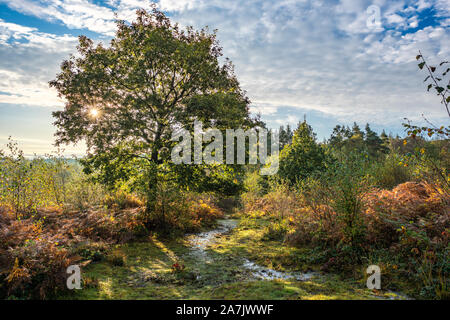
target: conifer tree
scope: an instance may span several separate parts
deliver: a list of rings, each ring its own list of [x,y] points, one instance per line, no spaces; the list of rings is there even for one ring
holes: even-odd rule
[[[323,170],[325,167],[325,156],[324,151],[320,145],[316,141],[316,136],[310,125],[303,121],[294,132],[292,142],[283,149],[280,154],[280,165],[278,173],[279,177],[293,184],[307,177],[314,172]]]

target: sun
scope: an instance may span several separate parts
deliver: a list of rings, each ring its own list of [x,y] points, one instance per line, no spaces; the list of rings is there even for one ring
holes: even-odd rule
[[[99,115],[99,111],[95,108],[91,108],[89,112],[89,115],[93,118],[97,118]]]

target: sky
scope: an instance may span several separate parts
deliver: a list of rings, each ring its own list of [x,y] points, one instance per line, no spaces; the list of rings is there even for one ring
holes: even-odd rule
[[[250,109],[253,114],[259,113],[268,126],[274,128],[289,124],[293,126],[305,117],[317,134],[319,141],[328,138],[335,124],[350,125],[355,121],[362,127],[368,122],[378,132],[384,129],[394,134],[403,134],[402,123],[406,117],[418,124],[423,123],[423,116],[434,123],[448,125],[449,119],[437,96],[427,92],[423,80],[426,74],[418,69],[415,57],[420,49],[431,65],[450,58],[450,0],[390,1],[322,0],[160,0],[156,5],[181,26],[208,27],[212,30],[217,29],[224,56],[234,62],[236,75],[251,101]],[[108,44],[115,32],[115,17],[132,22],[137,8],[149,8],[151,2],[138,0],[0,0],[0,150],[4,147],[10,135],[28,155],[48,153],[55,150],[52,111],[63,109],[64,103],[48,85],[58,72],[61,62],[75,52],[78,35],[85,35],[96,41]],[[83,145],[65,147],[65,153],[81,155],[85,149]]]

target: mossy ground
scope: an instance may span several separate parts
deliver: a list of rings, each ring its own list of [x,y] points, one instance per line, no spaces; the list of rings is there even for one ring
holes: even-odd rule
[[[339,275],[322,274],[308,281],[284,280],[260,280],[253,278],[251,272],[242,266],[242,259],[245,258],[275,270],[304,272],[310,270],[317,270],[317,266],[309,264],[310,249],[293,247],[283,244],[281,240],[265,240],[264,234],[267,221],[262,217],[256,217],[250,221],[241,219],[239,226],[230,232],[222,235],[210,246],[206,249],[205,255],[195,251],[187,238],[175,240],[159,240],[151,237],[148,242],[139,242],[115,246],[104,260],[87,265],[82,271],[82,288],[59,298],[66,299],[310,299],[361,299],[396,298],[395,294],[383,292],[376,293],[366,288],[363,280],[354,281],[342,279]],[[174,263],[185,266],[183,270],[173,271]]]

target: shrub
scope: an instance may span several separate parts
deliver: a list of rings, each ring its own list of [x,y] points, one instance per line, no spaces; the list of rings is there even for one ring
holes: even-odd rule
[[[401,161],[404,159],[398,154],[391,152],[384,160],[379,163],[374,163],[370,171],[373,176],[375,180],[375,184],[384,189],[391,189],[396,186],[402,183],[412,180],[412,176],[411,167]]]
[[[386,190],[374,190],[366,195],[367,208],[365,217],[368,228],[368,232],[367,241],[372,244],[388,246],[402,240],[402,246],[406,247],[410,250],[417,247],[425,247],[433,243],[445,242],[448,243],[448,229],[450,226],[450,195],[446,193],[441,189],[427,183],[406,182],[395,187],[392,191]]]
[[[2,208],[0,216],[0,298],[8,297],[27,298],[48,298],[65,289],[66,271],[67,266],[84,259],[98,261],[107,253],[107,243],[124,242],[138,237],[142,225],[141,218],[141,212],[137,209],[124,210],[113,215],[100,210],[89,210],[83,213],[73,212],[64,213],[57,209],[37,212],[28,218],[16,219],[14,213]]]
[[[283,219],[283,220],[272,223],[265,227],[264,234],[262,238],[262,240],[279,240],[284,239],[289,230],[289,223],[288,219]]]
[[[340,222],[341,230],[343,237],[341,240],[353,247],[361,247],[364,238],[365,230],[365,226],[363,217],[364,201],[364,197],[371,187],[371,178],[367,173],[368,163],[367,156],[356,153],[343,154],[340,160],[335,162],[330,165],[326,173],[320,176],[322,186],[327,194],[327,203],[322,204],[330,206],[336,214],[336,218]]]
[[[113,252],[112,254],[107,257],[107,260],[111,265],[116,266],[124,266],[126,262],[126,258],[124,254],[120,252]]]
[[[3,295],[30,298],[46,298],[65,288],[65,271],[70,262],[67,250],[60,245],[58,241],[58,235],[46,234],[43,230],[42,223],[31,218],[30,219],[16,220],[14,216],[10,213],[2,213],[0,216],[0,278],[3,278],[0,293]]]
[[[246,193],[251,194],[257,196],[261,196],[264,192],[264,188],[262,184],[263,177],[260,175],[258,170],[253,170],[255,171],[248,172],[245,177],[244,182],[244,188],[246,192]]]
[[[67,250],[60,248],[50,242],[41,240],[30,242],[25,246],[8,250],[14,262],[14,264],[8,275],[5,279],[8,287],[8,295],[12,295],[30,298],[39,298],[41,299],[53,296],[58,292],[65,289],[66,283],[66,277],[65,273],[67,268],[70,264],[70,260],[67,256]]]
[[[71,251],[72,256],[73,255],[78,255],[84,259],[89,260],[95,261],[99,261],[103,260],[105,256],[108,249],[106,244],[105,243],[97,242],[86,241],[76,245]]]
[[[104,187],[101,185],[92,181],[85,175],[81,171],[78,167],[73,173],[71,177],[71,181],[67,188],[67,192],[66,201],[64,204],[66,210],[72,210],[85,211],[90,208],[97,206],[102,205],[107,193]]]
[[[295,245],[311,245],[317,248],[325,249],[322,270],[351,271],[355,262],[365,261],[369,264],[376,264],[384,268],[385,279],[392,286],[396,277],[407,277],[411,286],[417,285],[417,290],[423,298],[444,298],[448,296],[450,264],[448,259],[450,218],[450,196],[443,188],[424,182],[408,182],[398,185],[392,190],[372,189],[362,194],[359,222],[363,227],[364,232],[359,235],[358,246],[348,240],[348,221],[339,217],[338,207],[334,203],[336,198],[333,192],[318,191],[319,180],[310,179],[302,184],[298,202],[303,208],[295,213],[294,219],[295,227],[285,236],[288,242]],[[345,194],[341,195],[345,199]]]
[[[251,193],[244,194],[242,198],[245,212],[262,211],[273,217],[283,218],[293,214],[296,209],[297,211],[298,205],[296,195],[293,188],[286,183],[279,181],[271,181],[270,192],[261,197],[258,197]]]
[[[145,223],[149,230],[153,230],[165,235],[180,235],[187,232],[195,232],[200,230],[204,227],[212,226],[216,220],[224,215],[223,211],[214,204],[215,200],[212,195],[201,195],[196,193],[184,192],[180,192],[176,186],[165,183],[161,183],[158,187],[154,208],[152,212],[146,212]]]
[[[13,210],[16,218],[25,217],[34,212],[40,207],[49,206],[57,204],[57,198],[54,192],[54,179],[53,172],[55,168],[53,163],[45,161],[45,159],[39,157],[32,160],[27,160],[24,156],[23,151],[19,149],[18,145],[10,139],[7,148],[10,150],[7,156],[0,150],[0,160],[1,164],[0,171],[0,204],[8,206]]]
[[[111,195],[106,196],[103,202],[109,209],[118,209],[122,210],[125,209],[143,207],[145,203],[136,196],[123,191],[118,190],[120,191],[118,191]]]

